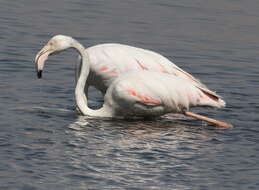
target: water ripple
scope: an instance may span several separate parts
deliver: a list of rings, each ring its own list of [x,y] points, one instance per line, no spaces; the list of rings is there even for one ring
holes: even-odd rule
[[[1,3],[0,12],[1,29],[0,64],[0,127],[0,176],[1,180],[0,189],[44,190],[49,189],[61,190],[72,189],[129,189],[133,190],[146,189],[187,189],[258,189],[259,163],[258,130],[258,92],[258,48],[259,14],[257,2],[216,1],[209,3],[199,2],[171,1],[167,0],[162,2],[148,1],[109,1],[86,1],[80,0],[60,2],[53,0],[50,7],[48,0],[36,1],[28,0],[25,4],[14,1],[5,1]],[[75,109],[74,94],[74,65],[77,59],[75,52],[70,51],[48,58],[43,80],[36,80],[33,61],[35,55],[52,35],[61,33],[73,36],[87,47],[100,43],[109,42],[124,43],[154,50],[161,53],[185,70],[191,73],[222,96],[227,101],[227,107],[221,110],[207,109],[193,109],[195,112],[232,123],[235,127],[230,130],[223,130],[199,121],[180,116],[173,118],[168,116],[151,121],[97,119],[79,116]],[[95,89],[90,89],[90,102],[92,108],[99,108],[103,102],[102,97]]]

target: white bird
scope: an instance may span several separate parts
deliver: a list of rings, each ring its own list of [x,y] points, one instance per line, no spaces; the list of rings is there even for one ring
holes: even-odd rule
[[[184,78],[197,85],[206,89],[205,85],[203,84],[197,79],[177,66],[165,57],[155,52],[148,50],[143,49],[121,44],[102,44],[90,47],[84,50],[82,53],[87,53],[90,64],[90,71],[89,76],[87,80],[85,89],[87,94],[88,87],[93,86],[99,90],[104,94],[109,86],[113,81],[115,79],[122,74],[127,73],[133,71],[141,71],[146,70],[159,72],[171,74],[181,78]],[[41,78],[44,64],[47,59],[49,55],[59,51],[54,49],[52,51],[50,46],[57,41],[62,44],[65,39],[63,35],[57,35],[52,38],[39,52],[36,56],[36,66],[38,73],[38,77]],[[76,68],[77,70],[76,75],[76,81],[80,72],[82,59],[79,55],[80,66]],[[212,95],[217,96],[214,92],[210,92]]]
[[[210,122],[223,127],[231,127],[231,124],[211,119],[188,111],[190,107],[197,106],[207,106],[220,108],[225,106],[225,102],[215,93],[208,89],[196,79],[173,64],[170,66],[167,59],[153,52],[128,46],[115,44],[94,46],[86,50],[79,42],[69,36],[57,35],[52,38],[37,55],[35,61],[38,77],[40,77],[45,61],[50,54],[72,48],[76,49],[82,58],[82,61],[78,79],[75,90],[75,95],[77,107],[83,115],[98,117],[141,117],[160,116],[169,113],[181,113],[192,117]],[[90,84],[94,85],[105,94],[103,107],[97,110],[94,110],[88,107],[87,98],[84,91],[86,84],[86,80]],[[121,65],[118,61],[124,62],[123,58],[127,49],[131,55],[128,59],[126,55],[126,60],[132,59],[132,66],[128,62]],[[106,71],[107,73],[99,75],[100,71]],[[133,71],[126,74],[124,70]],[[159,68],[161,72],[154,72]],[[113,59],[117,55],[119,59]],[[144,60],[140,59],[144,54]],[[146,63],[149,59],[151,64]],[[124,71],[123,75],[119,73]],[[118,51],[112,52],[113,49]],[[145,64],[141,62],[145,60]],[[131,53],[137,53],[134,55]],[[92,64],[93,59],[94,65]]]

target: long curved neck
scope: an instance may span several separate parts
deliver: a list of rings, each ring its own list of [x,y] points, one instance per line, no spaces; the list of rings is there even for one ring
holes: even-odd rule
[[[103,107],[97,110],[94,110],[88,107],[88,103],[87,98],[84,91],[85,85],[89,74],[90,68],[90,61],[88,53],[86,52],[84,47],[78,42],[75,40],[72,46],[72,47],[76,49],[81,56],[82,58],[82,62],[80,74],[76,85],[75,94],[76,103],[78,108],[83,115],[93,116],[100,117],[111,117],[111,112],[110,112],[108,107],[104,105],[103,106]]]

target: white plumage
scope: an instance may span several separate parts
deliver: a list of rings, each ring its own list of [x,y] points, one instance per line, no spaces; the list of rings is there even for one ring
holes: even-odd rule
[[[69,36],[57,35],[52,38],[36,56],[35,63],[39,78],[43,69],[44,63],[50,54],[72,48],[76,49],[79,53],[81,57],[81,63],[77,73],[77,82],[75,92],[76,103],[79,110],[84,115],[103,117],[135,117],[158,116],[168,113],[180,113],[211,122],[215,121],[207,120],[202,116],[196,115],[188,111],[190,107],[197,106],[224,107],[225,103],[217,94],[211,91],[199,81],[191,75],[181,69],[161,55],[151,51],[120,44],[104,44],[91,47],[86,49],[78,42]],[[87,104],[87,97],[85,93],[85,88],[87,90],[89,85],[93,85],[104,93],[104,103],[102,108],[97,110],[90,109]],[[214,124],[224,125],[225,123],[218,121]]]

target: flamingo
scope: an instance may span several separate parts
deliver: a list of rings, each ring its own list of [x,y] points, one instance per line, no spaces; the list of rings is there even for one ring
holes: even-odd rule
[[[133,71],[139,71],[146,70],[159,72],[166,73],[174,75],[178,77],[184,78],[197,85],[206,89],[205,85],[203,84],[197,79],[177,66],[165,57],[155,52],[149,50],[143,49],[121,44],[111,43],[113,44],[101,44],[90,47],[81,52],[83,53],[87,53],[89,58],[90,66],[90,71],[89,76],[87,80],[85,88],[86,94],[89,86],[93,86],[102,92],[103,96],[107,89],[113,81],[115,79],[122,74]],[[58,40],[60,44],[64,40],[63,35],[55,35],[38,53],[35,59],[38,78],[42,78],[42,72],[45,62],[49,55],[59,51],[54,49],[52,50],[50,46]],[[76,82],[80,71],[82,60],[82,56],[79,56],[80,67],[76,67]],[[216,93],[210,92],[212,95],[216,96]]]
[[[233,127],[231,124],[206,117],[189,111],[189,107],[200,106],[206,106],[220,108],[225,107],[225,102],[215,93],[210,90],[198,80],[172,63],[169,65],[167,59],[157,53],[150,51],[119,44],[109,44],[99,45],[85,49],[83,45],[71,37],[62,35],[57,35],[50,39],[49,41],[37,55],[35,59],[36,69],[39,78],[41,77],[45,61],[49,55],[63,51],[70,48],[75,49],[81,56],[81,63],[75,90],[75,97],[78,110],[84,115],[96,117],[123,117],[150,117],[161,116],[168,113],[179,113],[202,120],[227,128]],[[87,98],[85,93],[85,89],[90,83],[102,91],[104,95],[104,101],[103,105],[100,109],[94,110],[88,107]],[[134,59],[132,69],[127,61]],[[123,57],[128,49],[130,57]],[[143,60],[151,62],[150,66],[144,61]],[[121,67],[118,61],[124,62]],[[117,53],[111,51],[117,49]],[[101,71],[107,71],[104,75]],[[160,72],[156,70],[159,66]],[[125,70],[132,71],[126,73]],[[140,59],[143,54],[144,58]],[[109,67],[104,65],[105,64],[109,65]]]

